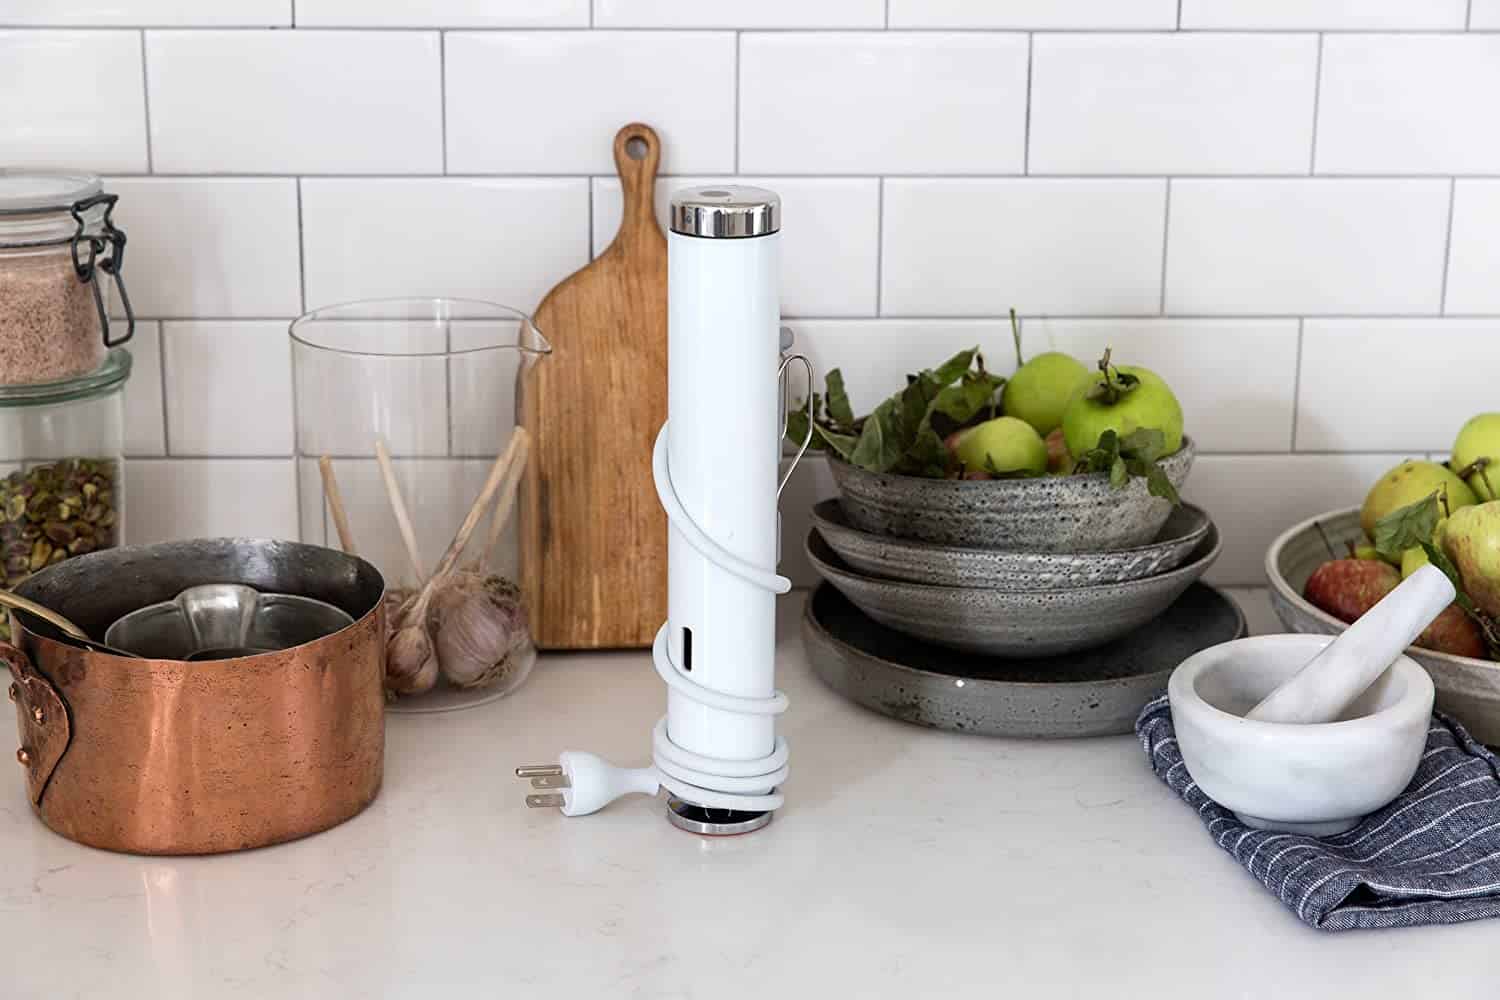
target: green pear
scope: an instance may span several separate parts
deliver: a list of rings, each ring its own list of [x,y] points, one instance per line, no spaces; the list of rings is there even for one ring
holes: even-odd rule
[[[1467,482],[1481,501],[1490,501],[1500,499],[1496,491],[1500,489],[1500,413],[1484,413],[1471,418],[1460,431],[1451,450],[1450,464],[1453,469],[1462,471],[1482,459],[1487,461],[1485,465],[1468,476]]]
[[[1165,456],[1181,449],[1183,437],[1183,415],[1179,402],[1164,380],[1154,372],[1139,366],[1109,365],[1107,352],[1104,362],[1111,374],[1108,378],[1101,372],[1093,374],[1064,410],[1062,425],[1068,451],[1076,457],[1096,447],[1103,432],[1112,429],[1122,439],[1142,428],[1161,430],[1165,439]],[[1135,381],[1120,388],[1116,381],[1115,375],[1131,376]]]
[[[1430,461],[1407,460],[1385,473],[1371,488],[1361,509],[1360,523],[1367,537],[1374,537],[1375,524],[1386,515],[1420,500],[1436,491],[1443,514],[1450,515],[1459,509],[1474,505],[1478,500],[1468,485],[1445,466]]]
[[[1048,460],[1047,448],[1042,438],[1030,424],[1016,417],[1002,416],[957,433],[952,450],[954,455],[970,472],[1009,473],[1044,473]]]
[[[1465,591],[1481,610],[1492,617],[1500,617],[1500,501],[1492,501],[1466,507],[1452,513],[1441,535],[1443,550],[1458,571]]]
[[[1040,434],[1045,436],[1061,425],[1063,413],[1072,398],[1090,378],[1089,369],[1080,361],[1064,353],[1046,352],[1032,357],[1006,382],[1002,391],[1002,405],[1004,413],[1026,421]]]
[[[1424,550],[1418,546],[1404,550],[1401,557],[1400,570],[1402,579],[1405,579],[1430,562]]]

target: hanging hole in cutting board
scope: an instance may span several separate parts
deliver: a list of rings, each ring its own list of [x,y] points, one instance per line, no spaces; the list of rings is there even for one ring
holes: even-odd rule
[[[648,143],[642,138],[638,137],[634,137],[627,140],[625,147],[626,154],[630,159],[639,161],[646,157],[648,150]]]

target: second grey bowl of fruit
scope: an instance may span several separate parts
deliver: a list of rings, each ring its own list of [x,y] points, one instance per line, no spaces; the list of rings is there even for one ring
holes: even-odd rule
[[[1016,479],[964,480],[931,478],[867,471],[830,454],[828,463],[850,524],[865,532],[956,546],[1038,552],[1105,552],[1148,544],[1157,537],[1174,508],[1167,500],[1151,495],[1144,479],[1133,477],[1122,487],[1112,487],[1108,474],[1098,473]],[[1185,437],[1181,448],[1159,462],[1170,483],[1179,490],[1186,481],[1195,456],[1193,440]]]
[[[952,587],[981,587],[1005,591],[1062,590],[1139,579],[1174,569],[1190,556],[1210,530],[1210,518],[1202,509],[1187,503],[1172,509],[1156,538],[1146,545],[1103,552],[1029,552],[941,545],[861,531],[850,523],[839,500],[829,499],[814,506],[813,520],[823,538],[853,569],[872,576]]]
[[[867,615],[890,628],[947,647],[999,656],[1047,656],[1098,647],[1155,619],[1214,563],[1220,551],[1219,533],[1213,525],[1185,564],[1171,571],[1137,580],[1063,590],[1008,592],[979,587],[950,587],[883,579],[860,573],[848,566],[813,528],[809,533],[805,550],[815,569]]]

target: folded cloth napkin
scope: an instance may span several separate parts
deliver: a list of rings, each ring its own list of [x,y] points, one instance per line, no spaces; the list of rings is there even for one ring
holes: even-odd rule
[[[1135,727],[1156,774],[1194,808],[1216,842],[1307,924],[1326,931],[1454,923],[1500,915],[1500,759],[1474,740],[1456,721],[1435,712],[1419,768],[1409,787],[1394,801],[1344,833],[1321,838],[1257,830],[1242,824],[1233,813],[1208,797],[1191,778],[1179,752],[1167,698],[1162,695],[1144,706]]]

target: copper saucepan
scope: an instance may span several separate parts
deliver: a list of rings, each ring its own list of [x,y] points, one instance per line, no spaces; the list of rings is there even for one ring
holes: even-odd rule
[[[120,657],[79,647],[54,626],[22,611],[12,615],[15,646],[0,645],[0,657],[11,668],[21,740],[17,758],[25,768],[30,802],[44,823],[66,837],[103,849],[149,854],[205,854],[269,845],[326,829],[358,813],[376,797],[383,771],[384,730],[383,655],[385,631],[382,577],[371,564],[334,550],[291,542],[233,538],[183,541],[108,550],[70,559],[33,575],[15,592],[63,615],[97,637],[122,615],[205,582],[243,583],[265,592],[299,594],[337,605],[354,618],[354,625],[293,648],[230,659],[190,661]]]

